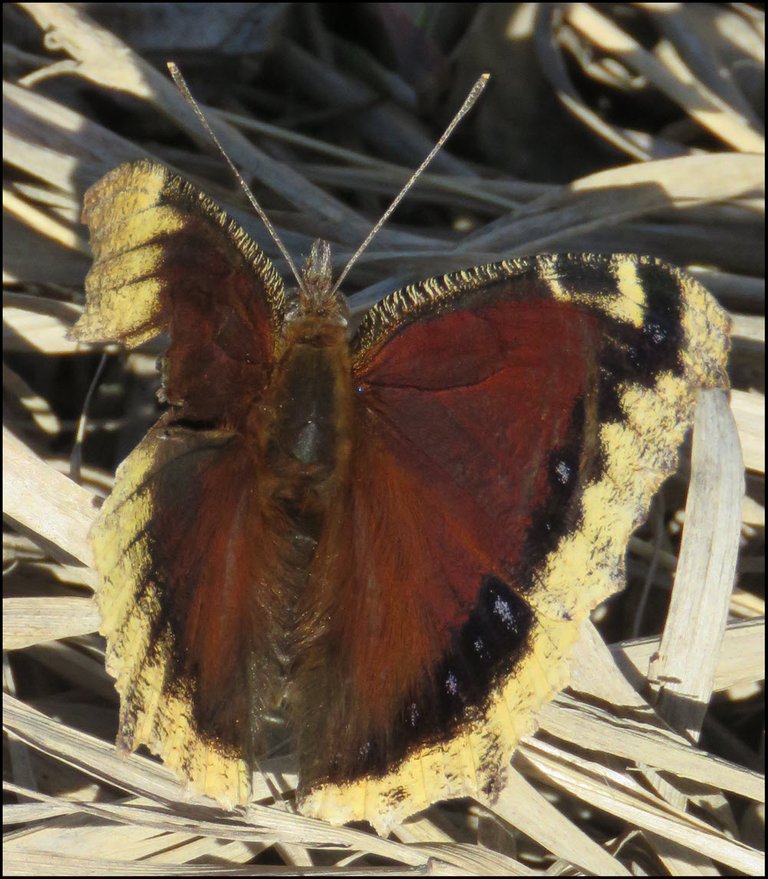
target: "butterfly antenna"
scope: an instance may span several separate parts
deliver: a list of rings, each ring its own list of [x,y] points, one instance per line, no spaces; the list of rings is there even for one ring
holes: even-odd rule
[[[485,88],[491,75],[484,72],[475,83],[464,102],[442,135],[418,168],[412,175],[379,220],[347,263],[332,289],[332,294],[337,291],[355,263],[368,246],[420,176],[443,146],[459,123],[472,107]]]
[[[168,69],[177,87],[193,110],[201,124],[229,166],[254,209],[264,224],[273,240],[286,261],[297,281],[300,288],[304,290],[304,284],[301,275],[267,215],[256,199],[247,183],[235,165],[226,152],[190,91],[180,71],[174,62],[167,62]]]

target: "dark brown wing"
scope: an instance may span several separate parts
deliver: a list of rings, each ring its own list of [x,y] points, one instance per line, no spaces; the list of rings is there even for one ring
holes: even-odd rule
[[[318,549],[308,589],[307,648],[297,680],[304,810],[337,821],[367,818],[381,831],[438,799],[468,795],[492,802],[502,785],[506,765],[518,739],[533,729],[535,711],[567,681],[567,653],[587,612],[623,584],[624,555],[630,532],[645,517],[650,497],[676,463],[677,448],[690,421],[697,387],[726,387],[727,318],[695,281],[656,261],[628,256],[568,256],[509,261],[427,281],[387,297],[363,322],[353,348],[354,383],[358,389],[351,479]]]

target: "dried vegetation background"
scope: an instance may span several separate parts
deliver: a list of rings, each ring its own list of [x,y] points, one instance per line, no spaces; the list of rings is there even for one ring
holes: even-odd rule
[[[347,873],[690,875],[764,874],[763,840],[764,252],[764,13],[750,4],[117,4],[30,4],[4,5],[4,686],[5,872],[12,875]],[[86,534],[116,466],[156,417],[155,346],[132,353],[85,350],[65,337],[81,308],[90,249],[79,216],[84,189],[117,164],[145,155],[162,160],[209,191],[275,258],[274,248],[164,71],[164,60],[175,59],[297,260],[319,236],[330,240],[341,266],[427,151],[482,70],[494,74],[486,94],[353,271],[347,285],[356,312],[405,281],[506,256],[556,250],[647,252],[688,268],[733,315],[732,396],[703,396],[692,443],[629,548],[627,590],[596,612],[574,659],[572,686],[541,713],[541,731],[518,748],[510,785],[492,812],[464,800],[433,808],[382,840],[365,827],[336,828],[292,814],[290,772],[272,776],[286,798],[275,806],[268,789],[245,818],[187,798],[168,772],[144,754],[121,760],[113,748],[118,702],[104,668]]]

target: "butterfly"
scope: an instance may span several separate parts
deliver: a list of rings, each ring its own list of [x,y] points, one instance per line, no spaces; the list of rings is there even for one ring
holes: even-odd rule
[[[165,333],[170,338],[161,365],[164,414],[121,466],[92,534],[108,667],[121,697],[118,745],[127,752],[145,744],[195,789],[230,806],[249,802],[252,775],[276,738],[287,737],[298,768],[297,804],[303,813],[338,823],[365,818],[381,833],[440,799],[468,796],[492,804],[502,789],[513,747],[535,728],[537,710],[568,682],[568,654],[590,609],[623,586],[625,545],[662,480],[674,470],[698,389],[727,387],[728,318],[702,285],[656,259],[630,255],[540,255],[471,268],[407,285],[372,306],[350,339],[346,300],[333,290],[329,245],[317,241],[291,294],[267,257],[208,197],[158,163],[142,160],[116,168],[86,192],[83,218],[90,228],[94,262],[86,280],[87,305],[72,334],[78,341],[136,346]]]

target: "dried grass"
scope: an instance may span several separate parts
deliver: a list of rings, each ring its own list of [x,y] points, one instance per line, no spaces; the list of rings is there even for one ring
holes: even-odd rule
[[[462,802],[431,809],[384,840],[361,828],[336,828],[294,814],[264,786],[246,817],[186,798],[169,771],[143,755],[119,758],[113,745],[117,706],[98,636],[87,530],[114,468],[154,418],[152,364],[157,348],[111,357],[89,423],[81,487],[63,475],[97,359],[65,339],[79,311],[89,247],[78,217],[84,188],[122,161],[153,155],[201,182],[274,257],[273,248],[220,167],[189,145],[205,138],[158,62],[185,44],[177,23],[143,25],[132,4],[119,4],[107,27],[92,22],[75,5],[23,4],[8,8],[4,124],[6,170],[4,516],[4,630],[5,822],[4,871],[10,875],[385,874],[765,874],[761,850],[764,792],[759,753],[764,673],[764,420],[763,143],[759,117],[764,45],[764,14],[749,5],[632,4],[612,10],[580,3],[569,7],[433,4],[424,30],[386,6],[369,5],[372,27],[360,31],[361,10],[346,27],[311,5],[255,4],[248,33],[255,55],[236,63],[224,46],[176,56],[194,91],[229,106],[208,111],[229,153],[256,188],[293,255],[305,254],[316,235],[331,240],[341,265],[428,149],[445,116],[478,73],[490,66],[496,82],[448,149],[418,184],[401,214],[385,228],[350,276],[357,311],[406,280],[508,255],[556,249],[647,252],[690,268],[734,315],[733,395],[703,394],[694,431],[688,497],[684,503],[687,462],[665,487],[647,525],[630,543],[628,590],[595,615],[576,651],[571,687],[541,712],[541,731],[518,748],[510,784],[493,812]],[[243,13],[200,5],[191,33],[215,35],[216,19]],[[294,780],[279,763],[268,767],[274,785],[289,792]],[[163,50],[134,52],[116,33],[140,45],[160,33]],[[432,101],[429,128],[422,123],[415,83]],[[438,49],[453,45],[451,70]],[[253,105],[275,121],[254,122]],[[437,88],[455,81],[455,96]]]

